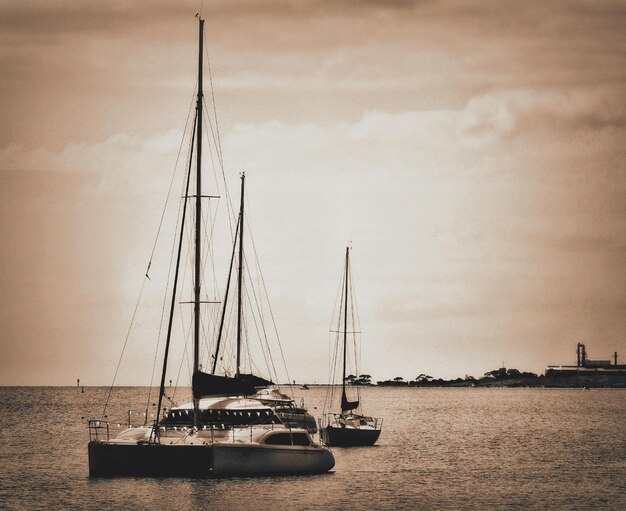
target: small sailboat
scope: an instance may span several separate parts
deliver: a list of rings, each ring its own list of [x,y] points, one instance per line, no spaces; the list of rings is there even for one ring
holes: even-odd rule
[[[360,397],[357,393],[357,400],[349,400],[346,391],[346,382],[354,378],[346,374],[348,355],[348,334],[357,334],[355,327],[349,332],[348,327],[349,318],[351,318],[354,327],[354,302],[350,300],[352,287],[350,264],[350,247],[346,249],[342,291],[341,295],[339,319],[340,327],[334,332],[338,335],[337,340],[342,342],[342,380],[340,405],[341,411],[337,413],[328,413],[323,417],[320,430],[323,443],[329,446],[347,447],[352,446],[372,446],[380,436],[383,420],[358,413],[359,409],[362,408]],[[355,368],[357,358],[355,352]],[[331,386],[331,400],[333,387]],[[348,314],[351,307],[352,313]]]
[[[330,450],[316,443],[301,422],[282,419],[280,411],[294,412],[295,405],[287,399],[272,400],[271,381],[241,369],[243,238],[245,176],[241,175],[241,200],[221,318],[210,372],[203,371],[200,362],[201,327],[201,284],[202,205],[201,164],[203,104],[202,73],[204,19],[199,18],[199,51],[198,88],[194,131],[196,159],[196,190],[191,196],[188,192],[191,175],[191,157],[189,164],[176,263],[156,418],[153,424],[130,427],[111,437],[107,419],[92,419],[88,421],[90,437],[88,451],[90,476],[141,476],[145,475],[188,476],[201,476],[289,474],[309,474],[328,472],[334,465],[334,458]],[[177,291],[187,203],[192,197],[195,201],[193,309],[193,351],[192,400],[185,404],[163,408],[167,368]],[[226,307],[236,249],[238,248],[238,272],[236,371],[234,376],[216,374],[216,364],[219,359]],[[299,418],[307,422],[306,410],[300,410]]]

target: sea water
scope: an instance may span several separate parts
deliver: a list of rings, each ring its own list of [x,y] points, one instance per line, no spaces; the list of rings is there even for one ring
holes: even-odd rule
[[[626,509],[626,389],[450,388],[361,388],[364,413],[385,419],[377,446],[360,448],[333,448],[337,464],[331,473],[312,476],[210,479],[194,478],[88,478],[86,418],[101,418],[109,388],[6,388],[0,388],[0,509],[159,509],[265,510],[488,509]],[[148,399],[148,388],[113,388],[106,411],[114,434],[127,423],[130,408],[132,422],[140,424],[147,407],[149,417],[154,412],[155,390]],[[309,390],[293,389],[314,416],[321,416],[326,388],[312,386]],[[184,402],[188,389],[182,390],[176,397]]]

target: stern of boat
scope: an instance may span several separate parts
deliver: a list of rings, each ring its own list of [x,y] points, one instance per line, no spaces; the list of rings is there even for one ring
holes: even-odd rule
[[[323,444],[332,447],[344,447],[371,446],[375,444],[379,437],[381,432],[383,419],[381,419],[356,415],[346,416],[339,414],[331,414],[320,421],[320,437]]]

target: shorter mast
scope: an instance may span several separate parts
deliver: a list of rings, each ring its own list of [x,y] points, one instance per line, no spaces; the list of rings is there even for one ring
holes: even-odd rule
[[[346,369],[347,347],[347,324],[348,292],[349,266],[349,247],[346,247],[345,271],[344,292],[344,320],[343,343],[343,366],[342,389],[342,412],[343,410],[343,403],[346,398]]]
[[[355,409],[359,406],[359,400],[353,401],[348,401],[346,393],[346,375],[347,353],[347,336],[348,330],[347,326],[348,316],[348,296],[350,288],[349,283],[350,277],[349,254],[349,247],[346,247],[345,271],[344,292],[344,318],[343,341],[343,371],[342,388],[341,409],[342,413]]]
[[[243,243],[244,221],[244,200],[245,178],[245,173],[241,173],[241,193],[239,219],[239,255],[238,278],[238,312],[237,335],[236,375],[238,378],[240,374],[241,358],[241,344],[242,322],[242,316],[243,312],[242,307],[243,268]]]
[[[227,305],[231,282],[232,270],[235,258],[235,252],[237,243],[236,239],[238,235],[239,227],[239,220],[236,225],[235,236],[235,242],[233,243],[233,247],[229,269],[229,271],[222,310],[215,352],[212,367],[211,374],[215,375],[216,368],[220,350]]]

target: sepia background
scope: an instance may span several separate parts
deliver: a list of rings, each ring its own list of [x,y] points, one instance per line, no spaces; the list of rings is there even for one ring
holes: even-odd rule
[[[111,381],[148,260],[195,84],[197,12],[203,10],[226,172],[234,178],[245,169],[258,247],[290,374],[299,381],[326,381],[328,330],[346,244],[351,241],[363,336],[362,370],[378,379],[426,374],[447,378],[482,373],[503,365],[542,373],[546,364],[574,363],[576,342],[584,341],[591,358],[608,359],[615,350],[626,356],[626,88],[626,3],[619,1],[470,2],[460,1],[182,1],[4,1],[0,6],[0,234],[0,385],[72,385],[78,377],[86,385],[106,385]],[[119,383],[144,385],[152,364],[153,339],[146,337],[130,353],[136,369]]]

